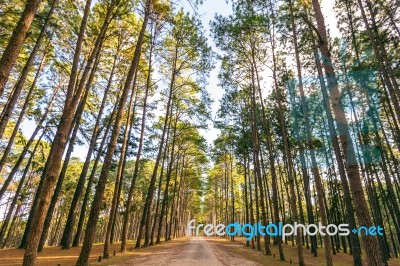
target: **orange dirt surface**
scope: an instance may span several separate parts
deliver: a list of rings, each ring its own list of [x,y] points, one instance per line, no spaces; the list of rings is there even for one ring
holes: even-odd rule
[[[237,238],[232,242],[224,238],[212,237],[203,237],[204,242],[191,238],[180,238],[147,248],[143,248],[139,250],[133,249],[129,251],[134,245],[134,241],[128,242],[128,252],[124,253],[118,252],[121,244],[117,243],[110,245],[110,258],[98,262],[98,258],[103,254],[103,244],[96,244],[93,246],[89,261],[90,265],[97,265],[101,266],[106,265],[153,265],[157,266],[170,265],[179,265],[180,258],[189,259],[193,256],[198,256],[196,253],[202,252],[207,247],[211,250],[214,256],[218,257],[218,261],[223,265],[233,265],[235,261],[240,261],[242,265],[298,265],[297,256],[297,249],[290,244],[283,244],[286,261],[280,261],[277,247],[271,245],[272,256],[264,256],[263,252],[254,250],[244,245],[246,239],[242,238]],[[81,248],[75,247],[68,250],[63,250],[59,247],[45,247],[44,251],[38,255],[37,266],[70,266],[74,265],[77,259]],[[21,265],[24,251],[17,249],[9,249],[7,250],[0,250],[0,266],[12,266]],[[318,257],[313,257],[309,250],[304,247],[304,255],[307,266],[316,266],[325,265],[322,247],[318,249]],[[335,266],[343,266],[352,265],[352,257],[348,254],[341,252],[333,256],[333,261]],[[400,258],[389,260],[389,266],[400,266]],[[116,256],[113,256],[114,250],[116,251]],[[199,256],[199,263],[203,260]],[[206,265],[213,266],[211,263]]]
[[[108,265],[124,261],[140,253],[150,253],[160,249],[168,248],[169,243],[178,243],[187,241],[187,238],[180,238],[169,242],[147,248],[138,250],[134,249],[135,241],[129,241],[127,247],[128,251],[124,253],[119,252],[120,248],[120,243],[111,244],[109,249],[110,257],[109,259],[103,259],[99,264],[98,257],[103,255],[103,244],[95,244],[92,248],[89,261],[90,265]],[[38,266],[70,266],[75,265],[82,247],[73,247],[67,250],[60,247],[45,247],[43,251],[38,254],[37,263]],[[16,249],[8,249],[4,250],[0,250],[0,266],[14,266],[21,265],[23,260],[24,250]],[[116,251],[116,255],[114,258],[114,249]],[[132,246],[132,251],[129,250]]]

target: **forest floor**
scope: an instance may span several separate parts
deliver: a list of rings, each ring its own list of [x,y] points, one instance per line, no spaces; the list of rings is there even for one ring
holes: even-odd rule
[[[271,245],[272,256],[265,256],[263,253],[244,246],[245,238],[237,238],[232,242],[224,238],[210,237],[211,238],[197,237],[191,238],[181,238],[139,250],[134,249],[125,253],[116,252],[116,256],[113,256],[114,250],[119,252],[120,246],[119,242],[110,246],[110,258],[98,262],[98,258],[102,255],[103,248],[103,244],[97,244],[93,246],[89,262],[93,265],[103,266],[108,265],[116,266],[137,265],[149,266],[178,265],[205,266],[234,265],[248,266],[253,265],[290,265],[294,265],[298,264],[297,257],[297,249],[291,245],[283,245],[286,261],[284,262],[279,261],[279,253],[277,247]],[[74,265],[78,257],[80,249],[79,247],[75,247],[68,250],[63,250],[59,247],[45,247],[44,251],[38,255],[37,265],[40,266]],[[24,251],[17,249],[9,249],[7,250],[0,250],[0,266],[8,266],[21,265]],[[319,257],[313,257],[309,250],[304,249],[304,254],[305,260],[308,266],[317,266],[324,265],[323,249],[319,249]],[[339,253],[333,256],[333,261],[335,266],[352,265],[352,257],[345,253]],[[400,266],[400,259],[390,259],[389,266]],[[128,251],[134,244],[134,240],[128,244]]]

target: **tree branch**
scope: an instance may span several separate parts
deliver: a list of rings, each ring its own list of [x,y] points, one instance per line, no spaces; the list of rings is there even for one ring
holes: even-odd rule
[[[305,14],[300,13],[299,17],[300,16],[316,33],[318,37],[319,41],[319,42],[321,45],[324,41],[321,36],[318,30],[314,25],[307,17]]]

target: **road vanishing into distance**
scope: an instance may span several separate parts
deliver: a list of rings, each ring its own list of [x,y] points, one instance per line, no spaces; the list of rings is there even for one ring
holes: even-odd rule
[[[117,264],[116,266],[136,265],[147,266],[162,266],[166,265],[183,266],[224,266],[222,265],[231,266],[239,265],[241,266],[260,265],[241,256],[240,255],[229,252],[216,242],[204,237],[193,237],[184,242],[170,243],[169,244],[168,248],[153,252],[149,250],[150,254],[143,250],[140,255],[121,264]]]

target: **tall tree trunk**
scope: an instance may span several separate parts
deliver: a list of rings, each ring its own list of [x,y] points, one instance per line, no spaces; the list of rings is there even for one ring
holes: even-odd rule
[[[5,234],[7,230],[8,225],[11,219],[12,214],[20,196],[21,191],[24,185],[25,181],[26,178],[33,159],[35,155],[36,151],[45,132],[44,130],[42,134],[39,138],[33,150],[32,151],[28,161],[25,167],[25,169],[20,180],[16,191],[11,204],[10,203],[9,209],[7,213],[7,215],[2,224],[2,226],[0,232],[0,243],[3,242],[3,244],[7,241],[2,241]],[[18,209],[15,214],[13,215],[18,215]]]
[[[249,205],[248,196],[248,189],[250,188],[250,184],[248,184],[247,177],[247,157],[245,153],[243,155],[243,160],[244,160],[243,164],[244,170],[244,193],[245,201],[244,199],[245,205],[245,224],[250,223],[249,214],[249,209],[251,206]],[[250,244],[248,240],[246,240],[246,246],[249,246]]]
[[[179,181],[178,193],[177,191],[178,175],[179,177],[178,171],[179,173],[179,159],[178,157],[176,164],[176,168],[174,182],[174,186],[172,200],[170,215],[170,219],[169,226],[166,230],[165,240],[167,241],[171,240],[171,236],[172,228],[173,221],[176,214],[175,213],[175,206],[178,204],[176,203],[175,205],[175,200],[177,192],[179,195],[179,190],[181,185],[181,181]],[[185,158],[183,153],[182,158],[182,165],[180,179],[182,178],[182,174],[184,167],[184,160]],[[170,159],[173,160],[173,158]],[[177,201],[178,203],[178,198]]]
[[[21,213],[22,205],[23,204],[18,204],[18,205],[11,223],[10,225],[10,229],[9,229],[5,238],[2,245],[2,249],[5,249],[9,240],[11,237],[15,229],[15,226],[17,219]],[[23,214],[23,211],[22,212]]]
[[[141,121],[141,127],[139,140],[139,144],[136,156],[134,171],[129,189],[128,196],[125,208],[125,213],[123,219],[122,233],[121,240],[121,253],[126,251],[127,238],[128,230],[128,226],[130,219],[130,209],[132,204],[132,200],[135,184],[139,170],[139,167],[143,144],[145,128],[145,124],[147,111],[147,102],[150,86],[151,75],[152,63],[151,64],[152,58],[152,51],[154,43],[154,39],[153,38],[150,50],[148,75],[146,85],[146,89],[145,94],[143,100],[143,111]]]
[[[318,33],[319,33],[319,48],[323,57],[323,64],[330,94],[330,99],[337,124],[337,128],[339,132],[339,140],[342,146],[346,163],[346,168],[350,185],[350,189],[354,200],[355,209],[359,223],[367,227],[372,226],[372,222],[365,197],[362,183],[357,162],[355,156],[354,146],[350,136],[346,117],[345,117],[342,104],[340,100],[340,94],[338,88],[338,84],[334,68],[332,63],[331,56],[328,45],[328,41],[324,19],[318,0],[312,0],[314,11],[316,16]],[[382,265],[382,259],[379,248],[378,242],[376,237],[363,235],[362,239],[366,253],[368,265]]]
[[[44,113],[38,123],[35,129],[30,138],[24,147],[22,151],[14,165],[0,190],[0,198],[1,200],[9,185],[13,179],[24,159],[37,134],[43,127],[43,125],[47,118],[47,116],[51,109],[54,103],[54,101],[58,94],[58,87],[54,92],[51,98],[47,104],[47,107]],[[28,221],[29,223],[29,218]]]
[[[135,184],[139,170],[139,167],[143,144],[145,128],[145,124],[147,111],[147,101],[149,93],[150,87],[151,74],[152,64],[152,51],[154,43],[154,38],[150,49],[149,64],[148,75],[146,85],[146,89],[143,101],[143,110],[141,122],[141,127],[139,140],[139,144],[138,148],[135,162],[134,171],[131,182],[128,194],[127,203],[126,202],[125,212],[123,220],[121,248],[121,252],[125,252],[126,250],[127,235],[128,231],[128,226],[130,219],[130,209],[132,204],[132,200]]]
[[[100,212],[101,203],[105,188],[113,155],[115,150],[118,137],[122,123],[122,119],[125,109],[125,104],[127,100],[130,88],[132,84],[132,80],[138,68],[144,36],[146,29],[151,9],[151,1],[147,0],[146,3],[145,12],[142,26],[140,31],[135,49],[133,58],[122,93],[120,102],[118,108],[116,119],[108,148],[105,157],[95,194],[93,200],[85,235],[82,249],[77,262],[79,266],[87,265],[89,256],[94,240],[98,218],[99,210]]]
[[[112,231],[115,220],[117,209],[117,201],[119,200],[120,188],[122,186],[123,174],[125,167],[127,151],[128,150],[127,146],[130,138],[135,116],[135,109],[138,96],[138,90],[135,91],[137,75],[137,71],[133,81],[131,96],[129,104],[128,111],[126,118],[125,129],[122,147],[121,148],[120,160],[119,160],[117,172],[115,180],[113,197],[112,200],[109,218],[107,226],[105,239],[103,252],[103,256],[105,259],[109,258],[109,247],[111,240]]]
[[[0,119],[0,138],[2,137],[6,126],[9,119],[22,90],[35,59],[43,40],[46,35],[46,32],[58,0],[53,0],[50,9],[33,48],[28,59],[25,64],[18,81],[8,101],[1,114]],[[44,52],[46,55],[47,50],[50,45],[50,40],[49,43],[46,47]]]
[[[110,118],[107,124],[102,141],[99,147],[98,152],[89,177],[84,197],[83,199],[75,236],[73,242],[72,246],[79,246],[79,242],[82,234],[85,217],[86,210],[95,176],[98,164],[100,160],[101,154],[109,134],[117,109],[118,104],[119,96],[117,96],[113,109],[110,115]],[[85,179],[87,173],[84,174],[85,178],[83,176],[81,172],[82,181],[78,183],[79,189],[78,191],[78,186],[73,197],[76,197],[76,202],[78,203],[84,188]],[[73,232],[75,221],[75,216],[76,210],[70,211],[68,218],[72,220],[68,228],[68,232],[64,233],[67,235],[66,239],[70,239],[69,238],[68,234],[73,234]],[[92,148],[95,149],[97,136]],[[68,240],[64,243],[69,244]],[[100,129],[98,133],[100,135]]]
[[[102,116],[106,103],[108,94],[112,83],[118,55],[119,47],[118,45],[117,51],[114,57],[113,65],[111,71],[103,96],[98,115],[97,116],[91,139],[85,161],[80,175],[78,181],[71,204],[63,234],[61,241],[61,245],[64,250],[70,247],[72,239],[74,225],[75,225],[76,214],[78,207],[80,199],[82,195],[87,174],[90,165],[92,154],[95,150],[96,142],[99,136],[101,131],[100,126]],[[106,129],[105,137],[103,138],[103,142],[104,142],[108,133],[109,129],[111,125],[112,118],[111,116]],[[93,179],[92,175],[91,175],[88,182],[88,186],[90,187]],[[112,112],[111,113],[113,117],[117,104],[115,104]],[[76,235],[80,236],[79,229],[83,227],[78,227],[78,231]],[[118,102],[119,98],[118,96],[115,101]],[[83,205],[87,205],[83,204],[82,209],[86,209]],[[95,163],[97,167],[97,159]],[[84,199],[87,199],[86,194]],[[78,220],[81,221],[81,216]],[[86,201],[84,200],[84,203],[88,202]],[[79,243],[79,236],[78,241]]]
[[[91,85],[95,75],[100,58],[100,53],[98,52],[96,56],[96,61],[94,66],[92,69],[88,82],[87,82],[84,95],[80,101],[80,103],[75,115],[73,123],[74,127],[70,138],[69,145],[59,177],[57,183],[46,217],[44,224],[44,226],[39,244],[38,251],[41,252],[45,243],[52,219],[54,210],[55,208],[62,190],[63,183],[66,173],[70,159],[72,154],[76,139],[81,122],[82,117],[89,93]]]
[[[77,77],[78,66],[80,59],[81,50],[87,22],[90,11],[91,4],[91,0],[87,0],[81,24],[75,51],[73,63],[65,101],[64,108],[58,128],[52,144],[42,177],[43,183],[41,190],[38,190],[37,195],[39,203],[32,222],[36,226],[31,228],[27,240],[26,248],[24,256],[23,266],[31,266],[35,265],[37,255],[37,251],[41,235],[46,214],[50,203],[50,199],[53,192],[54,188],[59,172],[63,155],[68,137],[69,129],[71,126],[76,107],[81,94],[79,90],[74,90]]]
[[[257,121],[256,106],[256,89],[257,91],[255,80],[255,71],[252,66],[252,81],[251,96],[250,94],[251,99],[252,121],[253,119],[252,130],[253,157],[254,168],[255,182],[258,182],[258,186],[260,195],[261,213],[262,222],[265,226],[267,223],[266,210],[265,203],[265,199],[263,187],[261,177],[261,173],[259,159],[259,149],[260,151],[259,137],[257,125],[258,125]],[[264,247],[266,255],[272,255],[269,247],[269,237],[265,233],[264,240]],[[281,258],[282,260],[283,253],[281,253]],[[257,195],[257,189],[256,191],[256,197]],[[278,217],[275,218],[278,219]]]
[[[159,189],[157,197],[158,199],[157,203],[159,204],[159,200],[161,192],[161,187],[162,181],[164,174],[164,163],[166,159],[169,152],[169,146],[170,148],[169,142],[170,138],[169,138],[172,120],[172,116],[170,116],[169,119],[168,129],[167,130],[166,141],[163,153],[163,160],[161,164],[161,168],[159,182]],[[158,226],[156,244],[162,243],[161,242],[161,237],[163,220],[164,212],[165,214],[166,203],[164,203],[167,187],[168,185],[169,187],[169,180],[166,180],[166,186],[164,190],[163,199],[163,200],[159,217],[158,222]],[[157,222],[155,218],[155,223]],[[168,172],[167,175],[168,177]]]
[[[33,97],[34,90],[36,86],[36,84],[41,73],[46,56],[48,47],[49,47],[50,41],[46,47],[41,61],[32,84],[31,85],[25,98],[25,101],[21,109],[20,113],[13,130],[12,134],[9,139],[6,148],[3,153],[2,157],[0,160],[0,172],[6,163],[7,159],[8,156],[11,150],[18,132],[19,132],[19,128],[24,119],[25,115],[25,113],[27,110]]]
[[[113,242],[115,238],[114,235],[116,231],[115,229],[117,218],[117,209],[118,211],[120,201],[116,201],[116,204],[114,212],[114,219],[112,225],[110,237],[110,243],[114,243]],[[131,121],[131,125],[127,136],[131,136],[135,119],[136,119],[136,109],[138,105],[137,101],[139,101],[138,90],[136,92],[135,102],[133,108]],[[118,188],[117,199],[120,199],[121,196],[124,179],[124,175],[122,175],[119,181],[120,184]],[[125,165],[127,156],[127,149],[125,152],[124,160],[123,158],[124,163],[122,166],[121,173],[124,173],[125,169]]]
[[[155,183],[157,175],[158,169],[162,155],[162,149],[164,145],[168,122],[168,118],[170,114],[174,88],[176,75],[177,59],[177,49],[175,49],[175,53],[173,65],[172,70],[172,74],[169,91],[168,102],[167,102],[165,118],[162,135],[160,141],[158,153],[152,175],[150,181],[150,183],[142,215],[141,221],[139,226],[139,230],[138,237],[136,243],[136,248],[139,248],[141,245],[141,241],[144,227],[148,224],[150,224],[150,221],[146,222],[150,216],[151,207],[154,190]],[[144,246],[148,246],[149,242],[145,242]]]
[[[169,199],[169,191],[170,181],[172,174],[172,167],[174,163],[176,135],[177,127],[177,121],[178,119],[176,115],[173,128],[173,133],[171,147],[170,159],[169,164],[167,170],[166,178],[166,182],[164,191],[159,222],[158,234],[157,241],[156,243],[160,243],[160,241],[159,237],[161,234],[162,224],[164,217],[165,214],[167,220],[166,210],[166,206]],[[165,228],[166,231],[165,240],[169,240],[167,232],[168,232],[168,228]],[[178,169],[175,170],[178,171]],[[171,119],[172,121],[172,116]],[[168,133],[167,136],[168,138]]]
[[[153,223],[150,240],[150,246],[155,244],[154,243],[155,233],[157,225],[158,223],[159,225],[157,232],[160,230],[160,234],[157,234],[156,241],[158,245],[157,241],[159,241],[159,236],[161,233],[162,227],[161,212],[159,214],[160,202],[161,192],[162,188],[162,184],[164,172],[166,155],[168,151],[167,149],[164,149],[162,162],[161,165],[161,169],[159,177],[157,192],[157,199],[155,211],[155,217]],[[168,136],[169,132],[167,134],[167,139],[168,141]],[[161,227],[160,224],[160,220],[161,222]],[[168,145],[166,142],[166,146]]]
[[[301,70],[301,66],[297,41],[296,25],[295,24],[292,8],[292,3],[290,0],[289,4],[291,15],[291,20],[296,61],[299,84],[300,95],[306,130],[307,136],[307,140],[310,142],[312,139],[310,127],[309,122],[308,110],[305,99],[305,95],[303,87],[302,75]],[[350,193],[342,159],[341,159],[339,147],[337,143],[337,140],[334,136],[336,143],[336,147],[335,151],[338,164],[339,171],[342,182],[345,198],[347,210],[347,216],[349,223],[352,228],[355,228],[355,220],[353,215],[354,211],[352,206]],[[351,242],[353,249],[353,261],[355,265],[362,265],[361,256],[361,249],[357,237],[354,235],[350,235]],[[314,151],[311,151],[312,163],[315,164],[315,158]],[[313,165],[313,174],[317,174],[318,169],[314,169],[316,165]],[[310,149],[314,149],[311,146]]]
[[[3,95],[5,87],[7,81],[11,71],[18,57],[21,48],[25,41],[28,31],[30,30],[31,24],[42,0],[31,0],[26,3],[25,8],[16,26],[13,31],[12,35],[4,51],[0,60],[0,97]]]

